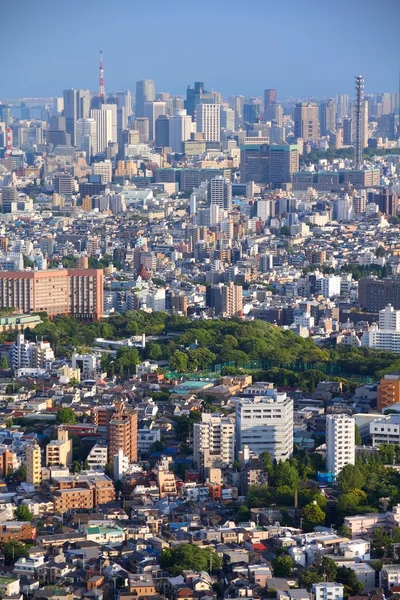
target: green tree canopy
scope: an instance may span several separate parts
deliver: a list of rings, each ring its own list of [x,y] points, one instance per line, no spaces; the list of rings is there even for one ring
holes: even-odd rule
[[[74,410],[70,408],[62,408],[57,411],[57,416],[56,420],[58,424],[75,424],[76,422],[76,415]]]
[[[219,555],[210,548],[202,548],[193,544],[182,544],[174,548],[170,548],[163,550],[160,556],[160,568],[167,570],[173,577],[180,574],[185,570],[191,570],[211,572],[218,571],[222,566],[222,561]]]
[[[294,564],[293,558],[287,554],[285,554],[280,556],[276,556],[272,561],[271,565],[273,570],[274,577],[290,577]]]
[[[348,464],[342,469],[337,478],[337,482],[339,490],[343,493],[351,492],[356,489],[361,490],[365,483],[365,477],[361,469],[356,465]]]
[[[17,521],[30,522],[33,520],[33,514],[26,505],[20,505],[15,509],[14,513],[14,517]]]
[[[24,543],[15,540],[11,540],[10,542],[5,543],[2,547],[5,559],[5,565],[12,565],[21,558],[28,557],[28,552],[27,547]]]
[[[316,525],[320,525],[324,523],[325,519],[325,514],[316,501],[313,501],[305,506],[302,510],[303,528],[307,531],[312,531]]]

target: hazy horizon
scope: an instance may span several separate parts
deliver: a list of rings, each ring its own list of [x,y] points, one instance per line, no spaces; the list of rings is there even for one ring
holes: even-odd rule
[[[374,0],[337,0],[333,6],[313,0],[302,3],[292,0],[282,0],[278,5],[267,0],[255,0],[247,5],[237,0],[202,1],[172,0],[168,3],[154,0],[151,5],[137,4],[129,0],[114,0],[111,4],[104,0],[69,0],[67,4],[46,0],[0,0],[0,17],[4,24],[0,41],[0,50],[3,57],[0,98],[5,99],[61,96],[64,89],[73,87],[96,90],[98,85],[99,50],[103,50],[106,92],[129,88],[134,94],[136,81],[140,79],[154,79],[157,91],[183,96],[187,87],[195,81],[204,81],[206,89],[220,91],[224,97],[232,95],[261,96],[265,88],[277,88],[279,98],[320,98],[353,93],[354,76],[360,73],[365,77],[365,93],[398,92],[400,44],[397,28],[400,12],[400,3],[396,0],[381,0],[378,13]]]

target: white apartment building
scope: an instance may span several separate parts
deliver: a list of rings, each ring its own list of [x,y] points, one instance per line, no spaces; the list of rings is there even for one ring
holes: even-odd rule
[[[323,582],[323,583],[312,584],[312,590],[315,600],[343,600],[344,594],[344,586],[335,582]]]
[[[142,454],[147,454],[154,443],[161,440],[161,433],[160,429],[156,428],[143,428],[138,430],[138,438],[137,436],[138,451],[139,455]]]
[[[45,369],[50,370],[52,362],[54,361],[54,353],[49,342],[41,340],[42,341],[32,342],[25,340],[23,333],[18,333],[16,342],[11,348],[11,364],[14,369],[28,368]]]
[[[375,324],[371,325],[370,329],[364,332],[361,339],[361,345],[379,350],[383,350],[400,353],[400,310],[396,310],[389,304],[383,310],[379,311],[379,325]]]
[[[209,200],[211,205],[217,205],[221,209],[231,210],[232,206],[232,186],[231,182],[227,181],[223,176],[216,176],[210,180],[208,190],[208,194]]]
[[[353,417],[345,414],[334,414],[326,416],[326,454],[327,470],[337,476],[344,467],[348,464],[355,464],[355,421]]]
[[[220,141],[220,104],[196,104],[196,122],[197,132],[203,133],[206,141]]]
[[[92,109],[90,112],[90,118],[95,120],[96,124],[96,140],[97,152],[101,153],[106,151],[109,142],[117,141],[113,139],[114,135],[114,129],[113,112],[112,110]]]
[[[259,454],[267,451],[271,454],[271,458],[278,461],[285,460],[291,456],[293,451],[293,401],[284,393],[270,388],[264,390],[264,395],[244,398],[240,398],[236,407],[236,442],[237,452],[241,451],[246,444],[250,451]]]
[[[123,476],[127,471],[129,467],[129,459],[124,453],[122,449],[120,449],[117,454],[113,455],[113,478],[114,482],[121,480]]]
[[[232,418],[222,416],[216,413],[202,413],[202,422],[194,424],[193,431],[193,447],[194,461],[196,466],[209,467],[218,464],[231,465],[235,457],[235,424]]]
[[[341,277],[336,275],[330,275],[326,276],[322,276],[316,279],[316,287],[319,292],[326,298],[330,298],[336,296],[340,296],[341,284]]]
[[[108,445],[95,444],[90,451],[88,456],[86,460],[91,470],[103,470],[108,462]]]
[[[182,142],[190,139],[193,125],[191,117],[184,108],[175,112],[177,113],[169,118],[169,144],[173,152],[180,153],[183,151]]]
[[[102,178],[102,182],[106,184],[112,182],[112,164],[110,160],[104,160],[106,161],[97,162],[93,163],[92,171],[94,175],[100,175]]]
[[[386,415],[381,418],[375,420],[370,423],[370,434],[372,441],[372,447],[378,447],[382,444],[400,444],[400,414],[389,414],[391,415]]]

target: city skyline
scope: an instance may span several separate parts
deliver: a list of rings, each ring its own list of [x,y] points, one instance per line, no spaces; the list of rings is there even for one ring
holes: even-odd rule
[[[118,89],[135,89],[136,80],[154,79],[157,92],[166,91],[183,96],[187,86],[195,80],[204,81],[207,89],[216,89],[225,96],[233,95],[260,96],[265,88],[277,88],[279,98],[331,97],[339,93],[352,93],[354,77],[360,73],[365,77],[366,93],[398,91],[398,69],[391,57],[399,56],[400,44],[394,27],[400,14],[400,6],[392,0],[383,0],[381,11],[377,15],[372,1],[356,0],[349,4],[339,0],[331,14],[314,0],[307,2],[307,10],[291,0],[286,0],[277,7],[270,3],[253,2],[254,10],[243,29],[240,3],[223,0],[216,5],[207,0],[201,4],[205,15],[212,14],[212,19],[193,19],[193,8],[186,2],[175,0],[166,7],[156,0],[153,12],[150,16],[144,6],[133,6],[125,0],[118,0],[110,5],[89,0],[83,5],[71,0],[68,12],[48,0],[44,0],[31,12],[28,0],[3,0],[2,13],[10,23],[18,21],[18,39],[13,28],[6,28],[0,43],[0,51],[9,57],[2,67],[1,98],[60,96],[65,88],[98,89],[99,50],[103,49],[106,93]],[[327,36],[326,25],[331,17],[339,21],[337,29]],[[39,33],[49,19],[62,23],[62,27],[44,27],[45,35]],[[375,50],[383,45],[386,59]],[[193,39],[199,40],[194,49],[189,45]],[[88,27],[96,14],[96,27]],[[282,27],[268,26],[281,20]],[[344,44],[338,45],[335,40],[345,40]],[[145,28],[146,18],[151,22]],[[27,66],[27,56],[32,62]]]

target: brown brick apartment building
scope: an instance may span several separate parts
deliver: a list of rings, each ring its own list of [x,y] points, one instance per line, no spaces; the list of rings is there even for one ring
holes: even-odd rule
[[[0,272],[0,308],[9,307],[18,308],[25,313],[45,311],[51,317],[62,314],[66,314],[88,320],[95,319],[101,319],[103,315],[103,271],[95,269],[55,269],[44,271],[18,271],[14,272],[8,271]]]

